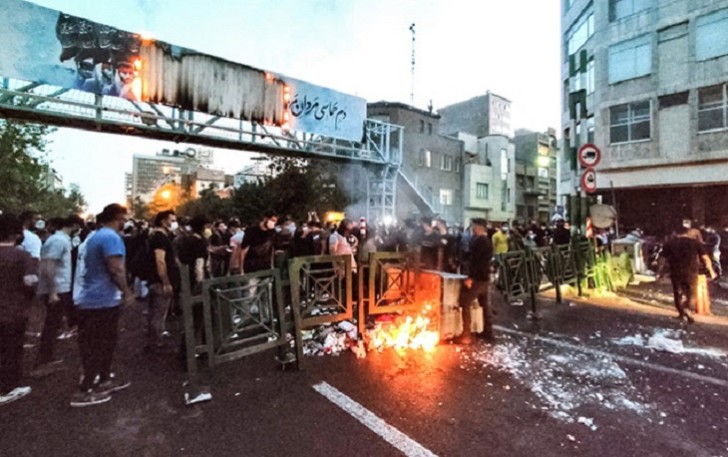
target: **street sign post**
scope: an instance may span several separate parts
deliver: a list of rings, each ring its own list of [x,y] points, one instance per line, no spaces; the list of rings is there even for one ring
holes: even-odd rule
[[[581,188],[586,192],[590,194],[596,192],[597,188],[597,184],[596,171],[592,168],[587,168],[582,175],[581,180]]]
[[[580,148],[578,152],[578,159],[581,165],[586,168],[591,168],[596,167],[600,163],[601,157],[601,151],[595,144],[587,143]]]

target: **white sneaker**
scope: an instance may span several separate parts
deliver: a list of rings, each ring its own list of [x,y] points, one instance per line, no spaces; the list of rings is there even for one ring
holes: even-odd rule
[[[8,393],[4,395],[0,396],[0,405],[4,405],[10,403],[23,397],[31,393],[31,387],[27,386],[22,387],[17,387]]]

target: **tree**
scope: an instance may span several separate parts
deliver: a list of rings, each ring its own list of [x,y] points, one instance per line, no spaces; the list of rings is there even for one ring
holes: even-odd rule
[[[0,195],[0,211],[11,213],[20,213],[27,210],[38,211],[46,217],[65,216],[71,213],[79,213],[83,211],[86,204],[85,200],[78,186],[72,185],[68,193],[48,187],[46,179],[53,171],[47,160],[46,151],[50,143],[47,138],[55,129],[46,125],[20,122],[0,118],[0,181],[2,188]]]

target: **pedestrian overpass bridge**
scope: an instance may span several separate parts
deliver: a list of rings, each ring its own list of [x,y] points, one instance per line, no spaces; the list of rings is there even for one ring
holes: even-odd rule
[[[0,0],[0,5],[7,14],[0,18],[0,40],[18,45],[0,50],[0,117],[92,131],[306,159],[320,159],[363,164],[367,174],[367,216],[371,221],[395,216],[396,186],[401,170],[403,143],[403,127],[366,118],[366,101],[360,98],[162,42],[20,0]]]

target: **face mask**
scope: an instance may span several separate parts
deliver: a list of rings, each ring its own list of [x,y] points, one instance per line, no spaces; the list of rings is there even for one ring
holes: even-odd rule
[[[265,225],[268,230],[271,230],[275,228],[276,226],[274,221],[270,220],[268,220]]]
[[[192,227],[190,225],[186,225],[184,228],[187,233],[191,233],[192,231]]]
[[[170,224],[169,230],[173,232],[177,230],[179,227],[179,226],[178,222],[175,221]]]
[[[35,228],[38,230],[43,230],[46,228],[46,224],[44,220],[38,220],[35,224]]]

